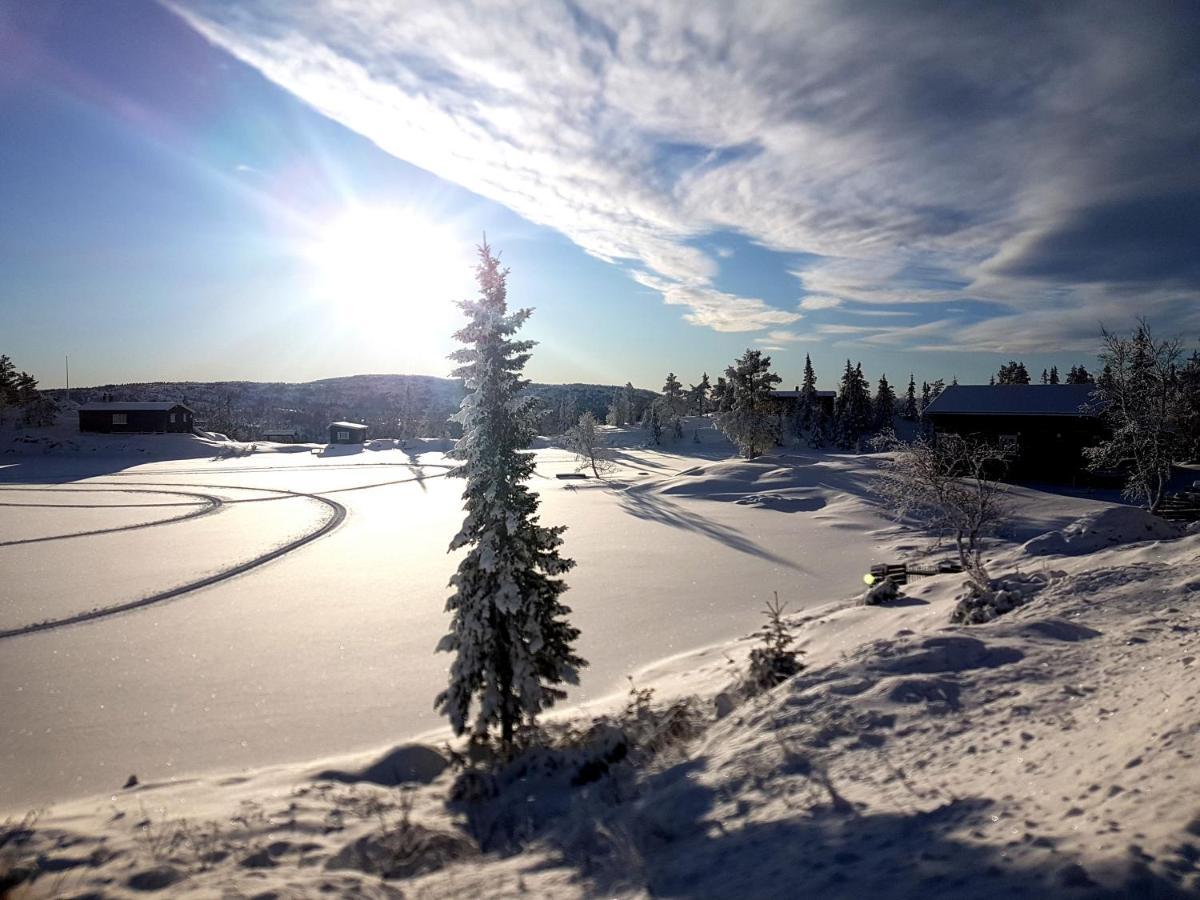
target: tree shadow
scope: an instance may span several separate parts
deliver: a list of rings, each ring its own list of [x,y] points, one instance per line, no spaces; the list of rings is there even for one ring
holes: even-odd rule
[[[640,519],[699,534],[736,550],[806,574],[812,574],[793,560],[783,558],[757,545],[734,529],[689,513],[658,495],[648,492],[627,490],[622,493],[620,503],[623,511]]]
[[[783,775],[808,775],[808,801],[778,783],[775,794],[759,795],[773,821],[754,821],[757,810],[743,800],[735,807],[699,779],[704,766],[692,759],[647,780],[638,801],[607,816],[583,817],[576,827],[547,829],[546,841],[555,851],[545,866],[572,868],[591,895],[604,896],[641,891],[653,897],[713,900],[790,897],[849,898],[909,898],[921,900],[983,896],[1111,898],[1124,897],[1171,898],[1190,896],[1183,886],[1142,866],[1105,865],[1104,872],[1125,872],[1117,889],[1100,886],[1080,862],[1056,850],[1053,838],[1038,838],[1029,828],[1003,845],[986,840],[997,833],[993,799],[983,796],[952,798],[931,809],[873,813],[845,802],[819,772],[796,765]]]

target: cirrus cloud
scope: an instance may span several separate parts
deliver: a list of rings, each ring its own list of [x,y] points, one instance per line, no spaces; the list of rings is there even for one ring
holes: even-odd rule
[[[1191,3],[847,4],[830,0],[744,4],[610,0],[494,6],[475,0],[432,3],[178,0],[172,6],[204,34],[318,109],[400,157],[559,231],[596,257],[620,263],[694,324],[726,332],[766,330],[793,323],[810,309],[836,318],[858,305],[955,303],[980,312],[981,322],[878,329],[828,321],[826,332],[916,348],[936,334],[956,347],[1013,352],[1094,337],[1097,320],[1125,310],[1171,319],[1172,328],[1200,329],[1200,308],[1179,301],[1200,287],[1200,167],[1200,11]],[[735,232],[782,254],[807,254],[791,309],[713,287],[719,261],[695,246],[696,238],[715,231]]]

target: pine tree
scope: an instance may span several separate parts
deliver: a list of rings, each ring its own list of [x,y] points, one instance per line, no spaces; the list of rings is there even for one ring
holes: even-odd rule
[[[927,409],[932,399],[931,397],[929,384],[927,382],[923,382],[922,386],[921,401],[921,412],[924,413],[925,409]]]
[[[711,385],[706,371],[699,383],[691,386],[688,392],[688,397],[690,409],[694,414],[703,416],[705,414],[707,401]]]
[[[996,376],[996,382],[1000,384],[1030,384],[1030,377],[1024,363],[1011,360],[1009,362],[1001,366]]]
[[[1049,379],[1049,384],[1056,385],[1060,383],[1060,377],[1056,366],[1052,366],[1050,370]]]
[[[915,389],[915,380],[914,375],[910,372],[910,381],[906,392],[903,413],[903,418],[909,421],[915,421],[918,417],[919,413]]]
[[[727,386],[725,390],[725,402],[728,408],[716,415],[715,424],[738,448],[747,458],[754,458],[778,440],[778,418],[771,392],[774,385],[781,381],[780,377],[770,371],[771,357],[764,357],[760,350],[749,349],[726,370]]]
[[[1048,371],[1044,367],[1041,377],[1041,384],[1048,384],[1050,383]]]
[[[525,485],[535,469],[532,455],[524,450],[534,435],[529,406],[520,393],[529,383],[520,376],[534,342],[512,339],[531,313],[528,309],[507,313],[506,274],[485,241],[479,248],[479,298],[459,303],[469,321],[454,337],[465,345],[450,357],[459,364],[454,372],[469,392],[454,418],[463,426],[463,435],[450,455],[463,463],[448,474],[466,479],[465,520],[449,549],[469,548],[450,583],[454,589],[445,606],[452,617],[449,633],[439,642],[437,650],[455,653],[447,689],[437,696],[434,707],[447,716],[456,735],[468,729],[481,738],[498,722],[504,746],[511,746],[515,729],[566,695],[557,685],[578,683],[578,669],[587,664],[572,649],[579,632],[566,621],[570,609],[559,600],[567,585],[559,577],[575,564],[559,554],[564,528],[539,525],[538,496]]]
[[[1084,366],[1073,366],[1069,372],[1066,381],[1067,384],[1085,384],[1094,383],[1094,379]]]
[[[681,383],[672,371],[667,377],[662,390],[668,410],[678,417],[686,412],[686,402],[684,398]]]
[[[623,389],[623,394],[625,417],[625,424],[630,424],[637,421],[640,415],[640,411],[637,393],[631,382],[627,382]]]
[[[719,375],[713,387],[711,401],[712,407],[716,412],[728,411],[731,398],[729,389],[729,385],[725,378]]]

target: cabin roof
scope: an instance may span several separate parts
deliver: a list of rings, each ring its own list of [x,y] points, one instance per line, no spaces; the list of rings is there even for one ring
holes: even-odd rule
[[[778,399],[782,399],[799,398],[803,392],[796,390],[771,390],[771,396]],[[828,390],[816,390],[814,394],[818,397],[836,397],[836,391]]]
[[[361,430],[367,430],[368,426],[364,424],[351,422],[338,421],[331,423],[329,427],[334,428]]]
[[[79,406],[78,410],[82,412],[163,411],[169,411],[177,408],[181,408],[194,413],[192,409],[184,403],[172,401],[111,401],[109,402],[88,402]]]
[[[1099,415],[1099,408],[1092,396],[1096,386],[1089,384],[1030,385],[950,385],[924,409],[923,415],[1015,415],[1038,416],[1073,416],[1093,418]]]

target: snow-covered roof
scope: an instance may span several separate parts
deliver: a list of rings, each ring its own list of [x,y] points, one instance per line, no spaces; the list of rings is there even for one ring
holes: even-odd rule
[[[172,401],[112,401],[110,402],[91,402],[83,404],[78,407],[79,411],[117,412],[124,411],[169,411],[176,408],[181,407],[191,412],[195,412],[188,406],[180,402]]]
[[[1049,416],[1082,416],[1093,417],[1099,414],[1091,395],[1095,388],[1090,384],[1031,385],[951,385],[930,403],[922,415],[1026,415]]]
[[[369,427],[365,424],[349,422],[339,421],[330,424],[330,427],[349,429],[360,429],[365,430]]]

